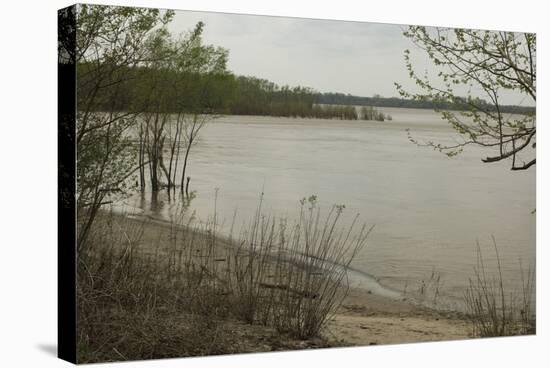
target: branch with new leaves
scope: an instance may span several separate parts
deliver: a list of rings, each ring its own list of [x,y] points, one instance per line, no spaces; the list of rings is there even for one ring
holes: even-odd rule
[[[440,28],[428,28],[420,26],[411,26],[404,33],[417,47],[425,52],[434,66],[435,74],[419,75],[414,68],[410,51],[405,49],[405,63],[410,77],[417,85],[420,93],[408,92],[402,85],[395,83],[401,96],[419,101],[430,101],[436,106],[446,106],[447,108],[437,108],[441,115],[460,136],[460,140],[452,144],[429,141],[421,143],[409,133],[409,139],[416,144],[431,147],[450,156],[458,155],[467,145],[477,145],[487,148],[488,154],[482,161],[488,163],[511,159],[511,170],[525,170],[536,164],[535,150],[536,146],[536,113],[516,114],[504,113],[502,100],[504,95],[512,95],[521,98],[521,103],[531,106],[536,103],[536,34]]]

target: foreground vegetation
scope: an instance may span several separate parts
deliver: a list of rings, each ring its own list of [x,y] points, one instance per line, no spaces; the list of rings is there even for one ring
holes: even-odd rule
[[[520,293],[511,292],[504,284],[500,257],[495,239],[493,237],[494,253],[495,251],[496,274],[491,274],[486,267],[486,262],[478,244],[477,253],[477,264],[474,270],[474,275],[470,279],[468,288],[465,292],[464,297],[468,317],[471,323],[473,336],[490,337],[533,334],[536,332],[536,323],[534,299],[535,287],[535,273],[531,268],[524,270],[520,262],[520,268],[522,287]]]
[[[336,206],[323,217],[314,197],[302,201],[298,222],[292,224],[263,215],[260,206],[256,215],[238,235],[223,242],[216,234],[217,225],[215,217],[205,225],[195,225],[189,222],[182,226],[173,223],[165,227],[166,234],[144,234],[146,224],[120,216],[104,213],[94,225],[85,250],[79,254],[78,275],[78,340],[79,362],[89,362],[219,354],[252,351],[250,347],[242,346],[234,334],[235,326],[262,326],[282,349],[289,349],[288,341],[317,339],[331,316],[335,313],[347,292],[347,266],[365,243],[370,230],[363,226],[353,235],[356,221],[347,229],[338,224],[344,207]],[[327,346],[318,339],[315,346]]]
[[[92,229],[85,251],[79,253],[78,274],[78,356],[81,363],[221,354],[338,346],[342,343],[325,340],[323,330],[338,310],[348,291],[346,268],[354,257],[364,246],[370,231],[363,226],[356,237],[352,236],[355,222],[349,229],[338,225],[344,207],[336,206],[324,217],[317,206],[315,196],[301,202],[299,221],[292,224],[262,214],[260,205],[256,214],[237,234],[224,238],[218,235],[216,217],[204,224],[196,224],[191,220],[149,227],[147,221],[102,212]],[[532,297],[534,290],[534,274],[528,271],[520,295],[511,294],[499,277],[490,277],[480,253],[478,268],[465,295],[467,309],[466,317],[471,323],[473,337],[500,336],[531,334],[535,332],[535,318],[532,312]]]

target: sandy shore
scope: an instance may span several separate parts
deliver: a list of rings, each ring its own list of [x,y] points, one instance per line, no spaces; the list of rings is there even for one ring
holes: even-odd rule
[[[438,311],[421,306],[405,299],[397,300],[378,295],[362,289],[351,289],[337,312],[329,322],[323,334],[325,343],[321,344],[314,342],[302,347],[347,346],[357,346],[405,343],[427,341],[438,341],[470,338],[470,327],[464,317],[458,313]],[[149,218],[145,219],[138,217],[126,220],[132,225],[144,226],[141,241],[143,248],[158,249],[157,244],[169,244],[170,230],[172,226],[168,223]],[[274,337],[271,333],[253,328],[237,325],[238,335],[246,334],[249,343],[248,347],[243,347],[243,351],[253,351],[280,350],[261,344],[255,347],[256,340],[266,340],[268,335]],[[289,345],[282,345],[281,350],[301,347],[299,342]],[[232,246],[232,245],[220,238],[220,246]]]
[[[355,289],[350,291],[336,315],[328,324],[326,334],[335,338],[347,344],[358,345],[393,344],[426,341],[435,341],[464,339],[470,337],[470,327],[465,319],[456,313],[446,313],[425,308],[406,301],[395,300],[369,293],[364,290]]]

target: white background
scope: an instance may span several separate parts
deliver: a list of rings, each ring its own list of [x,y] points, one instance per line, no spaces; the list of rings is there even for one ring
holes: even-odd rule
[[[0,136],[0,367],[64,367],[70,364],[55,358],[56,340],[56,269],[57,265],[56,236],[56,192],[57,188],[56,123],[56,10],[72,3],[59,0],[26,1],[4,0],[0,9],[0,89],[1,93]],[[112,4],[229,12],[413,24],[438,25],[538,32],[539,98],[537,112],[539,124],[537,176],[537,251],[538,335],[534,337],[522,337],[325,350],[136,362],[117,365],[131,367],[306,367],[379,367],[403,366],[408,367],[546,367],[550,365],[548,279],[550,264],[547,250],[549,237],[548,196],[544,189],[548,187],[548,94],[550,65],[548,52],[550,31],[548,13],[542,0],[507,1],[468,0],[452,1],[387,0],[383,1],[322,1],[273,0],[265,1],[223,0],[181,1],[172,0],[108,1]]]

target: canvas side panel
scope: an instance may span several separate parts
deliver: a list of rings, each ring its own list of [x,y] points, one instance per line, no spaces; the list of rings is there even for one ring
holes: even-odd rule
[[[76,72],[75,57],[76,35],[76,5],[58,11],[58,354],[60,358],[76,364],[76,242],[75,189],[76,152],[75,148],[76,124]]]

